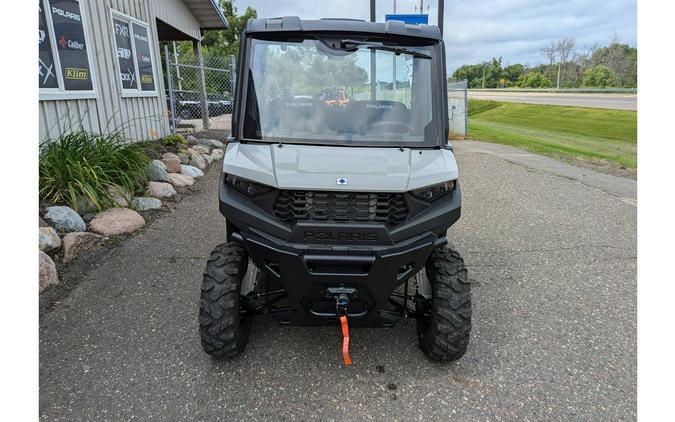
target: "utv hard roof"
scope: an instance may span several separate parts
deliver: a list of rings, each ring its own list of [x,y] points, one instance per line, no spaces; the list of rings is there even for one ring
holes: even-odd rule
[[[362,20],[338,18],[329,18],[318,20],[302,20],[296,16],[261,19],[250,19],[246,24],[246,33],[302,32],[317,32],[389,35],[405,36],[438,40],[442,39],[439,27],[430,25],[410,25],[401,21],[375,22],[367,22]]]

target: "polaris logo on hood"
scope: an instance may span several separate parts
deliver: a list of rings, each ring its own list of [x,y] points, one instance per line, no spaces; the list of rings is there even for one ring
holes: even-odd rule
[[[348,184],[348,180],[345,178],[340,177],[339,179],[338,177],[336,181],[337,185],[344,185]]]

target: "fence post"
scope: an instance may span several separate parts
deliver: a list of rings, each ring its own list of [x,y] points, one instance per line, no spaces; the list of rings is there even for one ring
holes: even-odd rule
[[[230,55],[230,66],[231,98],[232,104],[234,104],[234,99],[236,84],[236,66],[235,57],[234,55]]]
[[[168,45],[165,43],[164,48],[166,62],[167,74],[168,87],[170,107],[170,129],[172,134],[176,133],[175,108],[175,104],[174,100],[172,80],[171,63],[169,54]]]
[[[464,133],[465,139],[468,135],[468,80],[464,80],[464,115],[465,113],[464,120]]]
[[[195,56],[198,58],[199,81],[201,96],[200,100],[201,104],[203,127],[204,130],[210,130],[208,103],[208,98],[206,92],[205,78],[204,71],[204,66],[202,53],[201,46],[201,41],[193,41],[193,48]]]

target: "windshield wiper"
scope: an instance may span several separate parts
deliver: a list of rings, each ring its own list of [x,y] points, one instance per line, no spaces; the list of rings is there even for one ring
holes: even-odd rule
[[[430,55],[413,50],[403,47],[396,47],[383,45],[382,43],[370,42],[353,40],[347,39],[342,39],[339,45],[343,48],[348,49],[356,47],[357,48],[362,46],[373,50],[377,50],[388,51],[392,52],[397,55],[403,54],[410,55],[416,58],[431,59]]]

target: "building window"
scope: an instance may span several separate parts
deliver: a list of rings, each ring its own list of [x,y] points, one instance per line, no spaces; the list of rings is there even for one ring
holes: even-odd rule
[[[156,74],[148,24],[116,11],[112,11],[112,21],[118,68],[117,71],[123,96],[157,96]]]
[[[41,99],[84,98],[92,98],[96,96],[94,78],[91,65],[90,50],[82,4],[81,0],[39,0],[39,86]]]

